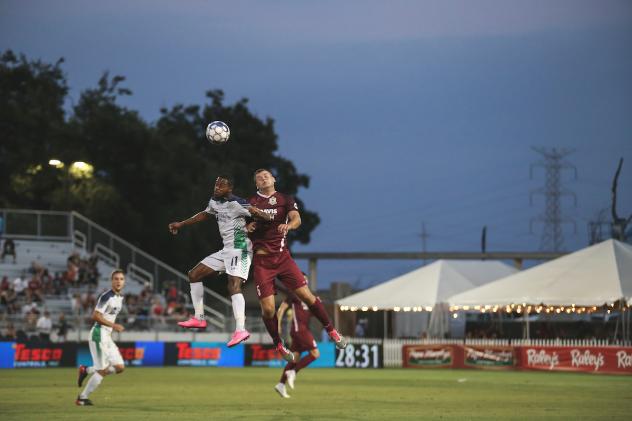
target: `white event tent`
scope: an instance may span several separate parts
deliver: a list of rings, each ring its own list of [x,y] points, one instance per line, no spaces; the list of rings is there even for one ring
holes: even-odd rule
[[[439,260],[433,263],[397,277],[368,289],[335,301],[341,310],[364,311],[391,310],[397,312],[414,312],[429,311],[439,304],[445,303],[448,297],[512,274],[518,271],[510,266],[499,261]],[[432,336],[442,336],[447,330],[448,319],[447,306],[443,305],[440,311],[434,311],[430,321],[430,332]],[[417,336],[420,332],[419,320],[411,324],[409,331],[409,336]]]
[[[608,240],[581,250],[465,292],[455,294],[447,300],[451,306],[503,306],[515,304],[558,306],[599,306],[623,299],[628,305],[632,304],[632,245],[613,240]]]

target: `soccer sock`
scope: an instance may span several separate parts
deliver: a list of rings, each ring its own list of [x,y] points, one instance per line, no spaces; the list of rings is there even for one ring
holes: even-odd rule
[[[95,372],[91,377],[88,382],[82,393],[80,394],[80,398],[83,399],[87,399],[90,394],[99,386],[103,379],[103,377],[97,372]]]
[[[296,364],[297,363],[292,362],[288,362],[290,363],[287,363],[283,371],[280,381],[281,383],[285,384],[287,380],[287,377],[286,372],[290,370],[295,370]]]
[[[269,319],[262,317],[263,321],[268,332],[272,339],[275,346],[279,343],[281,343],[281,340],[278,329],[278,320],[276,312],[273,317]]]
[[[86,368],[86,372],[89,374],[93,374],[95,371],[94,367],[92,366]]]
[[[304,357],[297,363],[296,364],[295,371],[297,372],[303,368],[304,368],[316,359],[311,353],[309,353]]]
[[[328,333],[332,331],[334,328],[329,318],[319,297],[317,297],[313,304],[309,306],[309,309],[312,313],[321,323]]]
[[[236,324],[236,330],[241,331],[245,330],[245,301],[244,297],[242,293],[238,293],[231,296],[232,306],[235,320]]]
[[[195,317],[201,320],[204,319],[204,312],[203,299],[204,291],[202,282],[196,282],[194,283],[190,283],[192,303],[195,311]]]

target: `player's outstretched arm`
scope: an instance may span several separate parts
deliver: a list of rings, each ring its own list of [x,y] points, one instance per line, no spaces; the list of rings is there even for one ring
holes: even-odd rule
[[[269,214],[264,212],[258,208],[253,206],[249,206],[251,207],[248,207],[248,211],[250,212],[251,216],[267,221],[271,221],[275,218],[273,214]]]
[[[102,325],[110,327],[114,330],[118,332],[120,332],[124,331],[124,327],[123,326],[119,324],[113,323],[105,319],[102,313],[96,310],[93,313],[92,317],[93,321],[97,322]]]
[[[195,224],[204,221],[210,217],[209,213],[202,211],[187,219],[183,221],[175,222],[170,223],[168,227],[169,231],[175,236],[181,228],[185,226]]]

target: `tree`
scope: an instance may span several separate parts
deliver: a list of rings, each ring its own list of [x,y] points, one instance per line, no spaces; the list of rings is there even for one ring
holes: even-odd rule
[[[273,119],[259,119],[248,108],[248,100],[244,98],[231,105],[225,105],[222,90],[207,91],[208,103],[201,105],[176,105],[169,109],[162,109],[158,122],[149,125],[137,112],[121,105],[117,99],[133,93],[124,86],[125,77],[104,73],[95,87],[84,91],[68,115],[63,111],[68,92],[66,79],[61,67],[63,59],[54,64],[31,61],[8,50],[2,56],[0,63],[0,131],[3,140],[0,144],[0,175],[11,183],[1,183],[0,206],[78,211],[152,254],[183,270],[221,244],[217,233],[209,223],[206,228],[185,231],[176,248],[166,227],[169,221],[188,216],[204,208],[211,193],[215,178],[220,174],[231,174],[236,180],[236,194],[247,196],[254,192],[253,172],[258,168],[269,168],[277,176],[279,190],[296,196],[300,188],[309,188],[309,177],[298,172],[292,162],[276,154],[278,147]],[[225,145],[215,146],[204,140],[205,123],[213,120],[224,120],[231,128],[231,140]],[[47,164],[52,157],[64,162],[85,161],[95,166],[93,176],[84,178],[73,177],[67,169],[56,169]],[[296,199],[302,209],[303,225],[289,240],[309,243],[310,234],[320,221],[317,214],[304,208],[301,199]]]

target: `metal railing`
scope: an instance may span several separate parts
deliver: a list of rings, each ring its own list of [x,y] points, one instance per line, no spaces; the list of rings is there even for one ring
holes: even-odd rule
[[[77,247],[87,251],[95,251],[101,260],[114,267],[133,268],[134,276],[138,279],[151,279],[154,291],[160,291],[171,282],[175,282],[179,290],[187,290],[188,277],[180,271],[150,255],[107,229],[84,216],[76,212],[45,211],[16,209],[0,209],[0,214],[4,222],[4,233],[6,237],[25,240],[58,241],[66,241],[71,242]],[[217,327],[221,324],[226,329],[227,316],[232,313],[232,306],[231,301],[211,290],[206,288],[205,300],[206,308],[210,315],[208,321]]]

